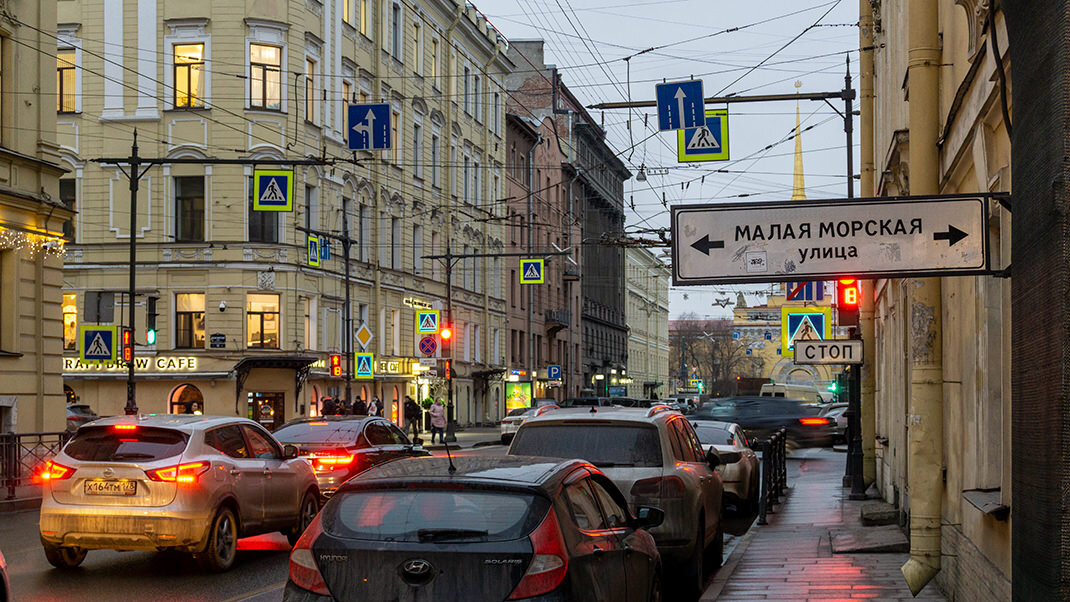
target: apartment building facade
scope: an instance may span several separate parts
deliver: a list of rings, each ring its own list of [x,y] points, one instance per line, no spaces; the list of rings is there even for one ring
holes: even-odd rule
[[[626,371],[617,377],[617,384],[611,379],[610,386],[624,386],[627,396],[641,398],[661,398],[669,393],[669,343],[668,320],[669,313],[668,290],[672,275],[669,267],[650,250],[639,247],[630,247],[625,250],[627,299],[626,318],[629,330],[628,337],[628,362]]]

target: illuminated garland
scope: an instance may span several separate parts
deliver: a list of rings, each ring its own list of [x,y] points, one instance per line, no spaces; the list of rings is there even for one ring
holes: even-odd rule
[[[41,252],[56,257],[63,258],[65,251],[65,243],[62,237],[30,233],[0,226],[0,249],[13,249],[20,252],[26,252],[30,258],[35,258]]]

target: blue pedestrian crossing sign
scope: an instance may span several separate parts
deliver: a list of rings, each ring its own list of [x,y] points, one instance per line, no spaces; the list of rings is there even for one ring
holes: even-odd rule
[[[797,307],[781,306],[781,355],[785,357],[794,357],[794,342],[798,340],[828,340],[831,335],[831,307]]]
[[[688,80],[658,84],[655,86],[659,127],[660,131],[696,128],[704,124],[704,101],[702,80]]]
[[[561,380],[561,365],[549,365],[547,368],[547,376],[549,380]]]
[[[265,211],[288,212],[293,211],[293,200],[294,178],[292,170],[254,170],[254,186],[253,207],[254,211]]]
[[[421,310],[417,312],[417,333],[439,333],[439,312],[436,310]]]
[[[722,161],[729,160],[728,125],[728,109],[714,109],[705,111],[705,122],[702,126],[678,132],[678,162]]]
[[[347,120],[348,146],[349,150],[383,150],[392,148],[391,131],[391,114],[390,105],[385,103],[376,104],[355,104],[349,106]]]
[[[355,371],[354,378],[361,379],[370,379],[374,378],[374,353],[355,353]]]
[[[320,238],[317,236],[309,235],[307,239],[308,261],[308,265],[312,267],[318,267],[320,264]]]
[[[113,362],[117,359],[116,347],[118,342],[118,327],[92,324],[79,324],[79,358],[82,363]]]
[[[521,284],[541,284],[545,282],[544,263],[544,259],[520,259],[521,271]]]

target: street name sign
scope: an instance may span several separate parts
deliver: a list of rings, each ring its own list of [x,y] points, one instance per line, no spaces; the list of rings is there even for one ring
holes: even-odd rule
[[[293,210],[294,175],[292,170],[264,170],[256,169],[254,173],[254,188],[253,207],[254,211],[264,211],[289,212]]]
[[[970,275],[989,271],[987,231],[988,196],[945,196],[880,198],[674,206],[672,210],[672,234],[673,282],[675,286],[820,280],[830,280],[847,275],[863,278]]]
[[[704,101],[702,80],[684,80],[686,81],[668,82],[656,85],[655,90],[659,127],[660,131],[696,128],[704,125]]]
[[[348,111],[348,149],[353,150],[383,150],[391,148],[391,116],[390,105],[385,103],[359,104],[350,105]]]
[[[728,109],[723,109],[705,110],[705,124],[697,128],[682,130],[678,132],[678,162],[723,161],[729,160],[728,127]]]
[[[843,340],[800,340],[795,342],[794,358],[795,364],[816,365],[855,365],[863,363],[863,341],[859,339],[847,339]]]

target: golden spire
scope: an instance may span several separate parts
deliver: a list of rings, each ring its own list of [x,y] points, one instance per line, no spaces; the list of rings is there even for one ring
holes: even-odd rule
[[[802,149],[799,106],[797,100],[796,115],[795,142],[794,173],[793,192],[791,200],[806,200],[803,168]],[[798,90],[802,85],[802,81],[796,81],[795,86]]]

